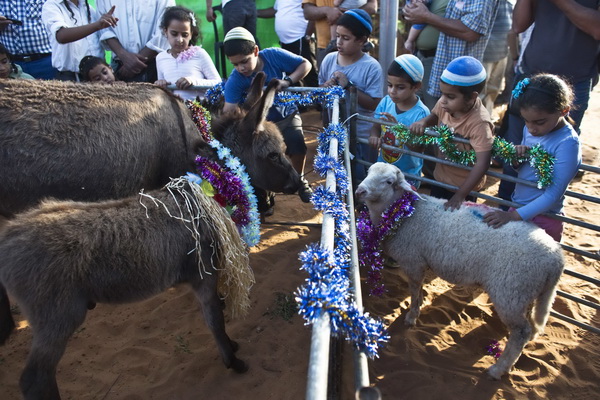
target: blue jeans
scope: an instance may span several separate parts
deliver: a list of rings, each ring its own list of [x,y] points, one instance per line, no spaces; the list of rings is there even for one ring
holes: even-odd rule
[[[574,97],[573,106],[569,114],[575,123],[574,128],[580,134],[580,127],[584,114],[588,107],[589,100],[592,87],[592,78],[584,81],[573,84]],[[504,136],[504,139],[516,145],[521,144],[523,137],[523,129],[525,125],[524,121],[521,116],[516,114],[519,110],[513,110],[509,107],[508,128]],[[498,197],[510,201],[515,187],[515,183],[502,180],[499,187]],[[504,164],[503,171],[504,174],[516,177],[517,173],[510,165]],[[520,81],[526,75],[520,74],[516,74],[514,84]]]
[[[24,62],[18,61],[14,63],[17,64],[22,68],[24,72],[32,76],[37,79],[41,79],[50,80],[55,78],[57,71],[52,65],[52,59],[50,54],[49,56],[33,61]]]

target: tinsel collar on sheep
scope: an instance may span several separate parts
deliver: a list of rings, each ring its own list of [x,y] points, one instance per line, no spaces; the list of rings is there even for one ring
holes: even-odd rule
[[[398,228],[403,220],[411,216],[414,211],[414,205],[419,197],[411,192],[405,191],[404,195],[390,206],[387,210],[383,212],[380,222],[375,227],[372,223],[367,209],[363,208],[360,213],[357,223],[357,237],[361,245],[361,250],[359,254],[360,264],[363,266],[372,266],[368,274],[368,282],[372,285],[371,292],[372,295],[381,296],[385,291],[382,281],[381,269],[383,268],[383,259],[382,244],[385,239]]]

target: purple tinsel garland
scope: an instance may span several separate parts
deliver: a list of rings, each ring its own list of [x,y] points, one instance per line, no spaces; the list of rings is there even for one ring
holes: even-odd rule
[[[412,193],[407,191],[402,197],[395,202],[382,214],[382,218],[380,222],[377,226],[373,226],[367,209],[363,209],[361,212],[357,221],[357,237],[361,245],[361,250],[359,254],[359,258],[361,266],[366,267],[372,267],[368,274],[368,282],[372,286],[371,295],[380,296],[385,292],[384,286],[381,282],[382,277],[381,272],[383,265],[382,242],[399,227],[402,220],[411,216],[414,211],[414,204],[418,197]]]
[[[223,207],[230,206],[235,206],[231,215],[232,220],[239,226],[246,226],[250,221],[249,213],[250,208],[250,204],[246,193],[243,188],[244,186],[240,179],[233,173],[228,171],[215,162],[200,156],[197,156],[195,161],[199,175],[206,180],[214,187],[215,191],[214,199]]]

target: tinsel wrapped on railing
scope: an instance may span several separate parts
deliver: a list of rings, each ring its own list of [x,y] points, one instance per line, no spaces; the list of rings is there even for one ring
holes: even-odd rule
[[[326,250],[315,244],[308,246],[307,250],[299,254],[303,269],[309,274],[305,284],[296,290],[296,300],[299,306],[299,312],[307,323],[314,324],[323,311],[329,314],[333,334],[342,335],[358,349],[365,352],[371,358],[377,357],[380,346],[389,339],[384,323],[359,310],[352,293],[349,276],[350,260],[349,213],[344,198],[349,186],[349,180],[345,168],[340,160],[341,154],[336,159],[328,154],[330,140],[335,137],[340,143],[339,148],[343,149],[347,134],[340,125],[332,124],[319,135],[319,143],[314,163],[314,170],[324,177],[328,171],[333,170],[336,178],[336,191],[334,192],[322,186],[315,189],[312,199],[315,209],[333,216],[335,227],[334,251]]]
[[[420,136],[412,134],[406,126],[399,124],[391,127],[385,125],[384,129],[389,129],[393,132],[397,139],[397,147],[403,147],[405,144],[410,145],[437,145],[444,154],[448,160],[458,164],[469,166],[473,165],[476,160],[475,150],[461,151],[453,140],[455,136],[453,129],[444,125],[428,128],[436,132],[439,136],[434,136],[426,135]],[[498,158],[507,163],[514,163],[529,162],[534,169],[538,180],[537,185],[540,189],[545,188],[552,184],[552,177],[555,159],[539,145],[531,147],[523,158],[517,158],[515,145],[502,138],[495,137],[492,148],[492,157]]]

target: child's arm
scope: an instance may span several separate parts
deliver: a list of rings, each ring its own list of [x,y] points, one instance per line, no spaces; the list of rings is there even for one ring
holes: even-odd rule
[[[308,60],[302,57],[302,62],[298,66],[292,73],[286,74],[291,80],[291,82],[286,80],[280,79],[280,83],[278,89],[279,90],[283,90],[291,86],[295,85],[309,73],[312,67],[312,66]]]
[[[445,209],[458,209],[469,194],[482,178],[485,174],[489,167],[491,159],[491,150],[488,151],[476,152],[476,162],[469,174],[463,183],[452,197],[451,199],[444,204]]]
[[[370,134],[368,141],[370,146],[378,150],[381,144],[381,125],[376,123],[374,123],[371,129]]]
[[[422,31],[422,29],[420,30],[415,28],[415,24],[410,28],[409,33],[404,45],[407,50],[412,54],[416,52],[416,41]]]
[[[578,142],[571,141],[563,144],[557,148],[555,155],[555,160],[552,179],[552,184],[544,190],[542,194],[530,203],[518,208],[517,211],[523,220],[528,220],[551,209],[554,204],[562,198],[570,182],[576,174],[580,164],[578,156],[580,152]]]
[[[424,135],[426,128],[432,126],[437,125],[439,119],[437,115],[433,111],[429,115],[417,121],[410,125],[409,129],[411,133],[415,135],[420,136]]]
[[[105,14],[101,15],[97,21],[84,25],[70,28],[64,27],[60,28],[56,33],[56,40],[62,44],[71,43],[86,37],[100,30],[107,28],[116,26],[118,19],[112,15],[115,9],[115,5]]]

